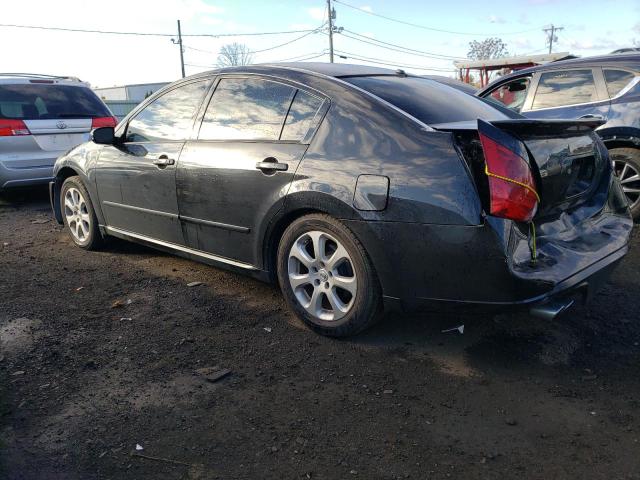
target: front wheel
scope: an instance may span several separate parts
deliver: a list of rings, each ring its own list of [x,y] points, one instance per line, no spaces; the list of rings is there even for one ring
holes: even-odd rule
[[[98,227],[98,222],[90,199],[89,194],[81,180],[78,176],[73,176],[66,179],[62,185],[60,197],[60,202],[64,224],[73,242],[80,247],[87,250],[95,250],[101,247],[104,241]]]
[[[628,201],[631,214],[636,221],[640,219],[640,150],[631,148],[614,148],[609,151],[610,158],[613,164],[613,168],[620,181],[624,193]]]
[[[281,289],[290,308],[313,330],[324,335],[339,337],[356,334],[370,326],[381,317],[381,290],[373,266],[364,248],[349,229],[328,215],[314,214],[299,218],[286,229],[280,242],[278,252],[278,278]]]

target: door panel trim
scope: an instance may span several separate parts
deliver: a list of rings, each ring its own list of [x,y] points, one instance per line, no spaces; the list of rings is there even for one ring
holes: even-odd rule
[[[179,217],[178,215],[166,212],[139,207],[119,203],[110,201],[103,201],[102,203],[109,206],[126,209],[132,210],[144,213],[148,213],[162,216],[172,218],[178,219]]]
[[[213,227],[234,231],[242,233],[249,233],[251,228],[240,226],[234,225],[218,222],[207,220],[190,217],[180,215],[179,219],[184,221],[192,223],[200,224]]]
[[[237,261],[227,258],[214,255],[198,250],[153,238],[113,227],[107,226],[103,227],[107,234],[111,234],[120,238],[136,240],[146,242],[174,250],[226,264],[240,268],[255,271],[259,269],[254,266],[243,262]]]

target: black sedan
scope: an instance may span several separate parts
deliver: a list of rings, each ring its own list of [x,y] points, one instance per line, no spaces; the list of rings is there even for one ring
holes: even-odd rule
[[[98,249],[109,235],[139,242],[197,260],[278,282],[291,309],[315,331],[332,336],[355,334],[375,322],[385,309],[409,309],[438,307],[499,310],[516,306],[552,318],[579,297],[587,297],[626,253],[632,224],[623,192],[613,174],[606,148],[593,131],[600,121],[530,120],[433,80],[384,69],[350,65],[301,63],[237,67],[196,75],[171,84],[141,104],[114,129],[107,127],[93,130],[92,140],[59,157],[50,189],[55,218],[66,225],[73,241],[84,250]]]

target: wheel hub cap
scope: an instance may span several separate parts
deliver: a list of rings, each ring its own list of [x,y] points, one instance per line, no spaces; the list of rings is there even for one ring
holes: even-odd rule
[[[318,319],[326,321],[333,321],[338,320],[346,315],[354,305],[357,289],[357,280],[353,263],[345,247],[333,236],[325,232],[319,231],[310,231],[300,236],[293,244],[289,252],[288,267],[289,282],[296,298],[299,303],[309,314]]]

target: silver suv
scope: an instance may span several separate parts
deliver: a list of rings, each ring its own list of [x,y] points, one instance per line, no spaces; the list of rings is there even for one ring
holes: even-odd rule
[[[51,180],[53,167],[56,158],[75,146],[88,140],[90,132],[93,128],[116,125],[117,121],[106,106],[89,87],[89,85],[73,77],[60,77],[30,74],[0,74],[0,190],[12,187],[47,183]]]

